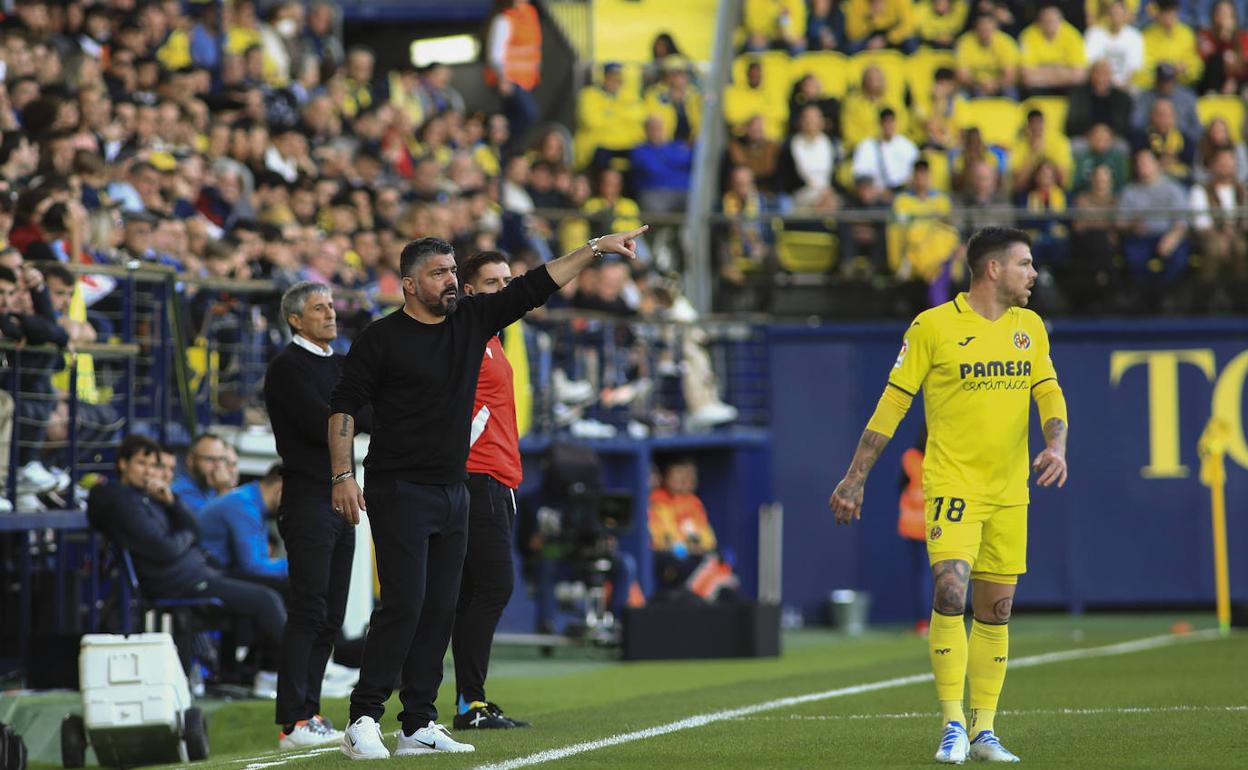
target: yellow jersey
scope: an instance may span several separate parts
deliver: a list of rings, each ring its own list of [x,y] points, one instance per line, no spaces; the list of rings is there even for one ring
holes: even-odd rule
[[[927,498],[954,497],[1003,507],[1029,503],[1029,424],[1032,387],[1057,376],[1050,355],[1049,339],[1042,321],[1035,311],[1014,307],[992,322],[972,310],[964,292],[951,301],[919,314],[904,336],[903,344],[887,384],[912,396],[923,391],[928,432],[922,484]]]
[[[956,65],[960,68],[969,69],[975,79],[990,77],[1000,77],[1006,68],[1017,67],[1020,57],[1020,51],[1017,43],[1005,33],[996,31],[989,46],[982,45],[974,32],[966,32],[958,38],[955,50]]]
[[[1028,67],[1060,66],[1071,67],[1083,67],[1087,65],[1087,60],[1083,36],[1074,26],[1063,21],[1054,40],[1047,39],[1037,23],[1029,26],[1022,31],[1019,40],[1021,51],[1021,66]]]

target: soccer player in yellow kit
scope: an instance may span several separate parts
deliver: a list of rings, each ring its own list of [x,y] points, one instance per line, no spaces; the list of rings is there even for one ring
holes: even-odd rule
[[[1031,463],[1039,486],[1065,485],[1067,410],[1051,359],[1047,333],[1039,315],[1025,308],[1036,276],[1027,233],[993,226],[977,231],[968,242],[966,259],[972,276],[970,290],[917,316],[906,333],[884,393],[861,438],[849,469],[828,501],[839,525],[859,518],[868,473],[921,388],[929,431],[924,466],[927,544],[935,585],[928,645],[945,727],[935,759],[949,764],[967,760],[1019,762],[996,738],[993,722],[1008,660],[1008,624],[1018,576],[1026,571],[1026,530],[1029,468],[1028,431],[1031,399],[1038,404],[1046,445]],[[968,641],[964,618],[968,585],[972,587],[973,619]],[[963,711],[964,682],[969,680],[970,733]]]

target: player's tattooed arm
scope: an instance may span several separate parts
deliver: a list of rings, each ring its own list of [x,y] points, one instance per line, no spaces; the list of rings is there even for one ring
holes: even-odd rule
[[[1043,425],[1043,432],[1047,445],[1051,447],[1060,447],[1063,451],[1066,447],[1067,427],[1065,421],[1056,417],[1052,417]]]
[[[1038,486],[1046,487],[1056,484],[1059,488],[1064,486],[1067,476],[1066,446],[1067,440],[1067,426],[1065,421],[1054,416],[1045,422],[1043,429],[1047,447],[1038,454],[1033,462],[1033,469],[1038,475],[1036,481]]]
[[[862,435],[849,469],[829,500],[829,506],[833,511],[838,524],[848,523],[861,518],[861,508],[867,476],[889,441],[889,437],[876,431],[865,429]]]

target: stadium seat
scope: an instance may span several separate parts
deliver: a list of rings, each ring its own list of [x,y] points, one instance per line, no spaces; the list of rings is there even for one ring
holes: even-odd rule
[[[1245,108],[1243,100],[1236,96],[1216,95],[1207,95],[1199,98],[1197,102],[1197,112],[1202,126],[1207,126],[1214,118],[1221,117],[1227,122],[1231,137],[1234,142],[1242,141],[1243,126],[1245,118]]]
[[[1033,108],[1042,112],[1045,117],[1046,134],[1052,134],[1065,135],[1065,127],[1069,104],[1065,97],[1057,96],[1048,96],[1044,97],[1031,97],[1022,102],[1021,106],[1024,118]]]
[[[821,81],[825,94],[839,99],[843,98],[851,84],[849,79],[850,65],[847,57],[837,51],[818,51],[805,53],[793,59],[789,66],[790,82],[794,84],[807,74],[813,74]]]
[[[851,88],[860,87],[863,72],[871,65],[878,66],[884,74],[886,92],[889,98],[899,103],[904,102],[907,84],[907,57],[897,51],[889,50],[862,51],[849,59],[849,83]]]
[[[964,128],[977,127],[986,143],[1009,148],[1016,139],[1025,121],[1025,113],[1017,102],[1001,98],[982,98],[968,100],[960,105],[955,115],[955,124]]]
[[[931,100],[932,86],[937,68],[946,67],[956,71],[956,60],[953,52],[929,49],[921,49],[907,58],[905,63],[906,81],[909,88],[913,104],[925,111]]]
[[[793,273],[825,273],[831,270],[836,261],[838,242],[836,234],[824,231],[796,230],[784,230],[782,220],[775,219],[774,226],[777,238],[776,245],[777,258],[781,269]]]

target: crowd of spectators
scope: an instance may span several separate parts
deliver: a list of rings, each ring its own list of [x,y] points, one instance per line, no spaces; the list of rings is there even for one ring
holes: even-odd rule
[[[238,350],[252,350],[262,362],[283,340],[276,298],[298,280],[315,280],[333,286],[339,299],[340,351],[357,331],[401,298],[397,259],[403,242],[427,235],[448,240],[462,257],[491,248],[512,254],[517,272],[583,244],[593,234],[636,227],[640,210],[674,211],[683,208],[702,108],[691,70],[669,35],[656,43],[656,66],[622,89],[622,66],[607,64],[581,94],[577,134],[560,124],[536,125],[532,91],[540,78],[541,58],[515,63],[541,45],[531,32],[531,5],[523,0],[500,0],[486,29],[497,104],[472,106],[451,84],[451,68],[438,63],[382,70],[368,45],[342,45],[336,4],[320,0],[16,0],[0,21],[0,266],[4,338],[73,348],[90,342],[141,341],[140,381],[157,354],[147,348],[167,331],[159,314],[137,321],[148,342],[129,339],[122,314],[132,311],[113,267],[161,269],[177,275],[176,298],[187,320],[177,344],[187,346],[194,384],[211,379],[219,408],[244,402]],[[67,477],[68,377],[63,355],[29,353],[22,356],[22,398],[14,416],[0,403],[0,430],[20,433],[17,486],[23,509],[57,506],[75,493]],[[657,277],[656,261],[672,258],[668,245],[643,244],[634,270],[604,265],[550,304],[631,317],[644,307],[662,316],[673,308],[674,283]],[[113,387],[122,385],[117,372],[97,363],[98,388],[88,355],[78,354],[78,448],[108,446],[123,426]],[[224,282],[248,279],[272,282],[260,295]],[[220,393],[231,386],[242,396],[227,403]],[[218,372],[205,377],[210,357]],[[552,208],[571,215],[541,216]]]
[[[1243,142],[1248,81],[1248,33],[1242,28],[1243,2],[1103,0],[746,0],[733,84],[723,97],[731,137],[725,160],[723,212],[734,220],[722,247],[721,270],[728,289],[783,262],[794,227],[778,232],[771,222],[777,214],[811,218],[836,237],[824,242],[837,254],[817,269],[847,276],[893,277],[926,283],[929,302],[943,302],[960,280],[960,240],[978,225],[1014,223],[1032,232],[1041,279],[1036,299],[1047,308],[1085,312],[1242,312],[1248,292],[1248,253],[1245,248],[1248,153]]]

